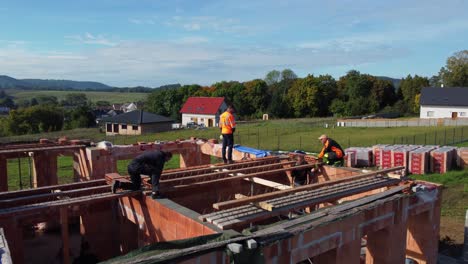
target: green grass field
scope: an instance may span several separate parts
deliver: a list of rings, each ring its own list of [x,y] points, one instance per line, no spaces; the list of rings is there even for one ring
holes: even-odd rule
[[[463,170],[456,170],[448,172],[444,174],[414,175],[411,178],[432,182],[439,183],[444,185],[442,194],[441,213],[441,229],[440,233],[441,239],[445,239],[450,241],[455,244],[462,244],[464,240],[464,232],[463,234],[466,212],[468,209],[468,169]]]
[[[5,91],[9,94],[14,97],[14,101],[17,102],[20,100],[25,99],[29,100],[32,98],[37,97],[41,95],[51,96],[55,96],[59,101],[65,99],[65,96],[70,93],[84,93],[90,101],[94,102],[101,101],[107,101],[111,103],[117,103],[117,104],[133,102],[142,101],[146,100],[148,93],[128,93],[108,92],[86,91],[45,91],[23,90],[12,90],[14,89]]]

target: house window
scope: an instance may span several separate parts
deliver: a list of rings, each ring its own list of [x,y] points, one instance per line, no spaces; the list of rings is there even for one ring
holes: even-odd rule
[[[460,112],[459,115],[460,113],[460,117],[466,117],[466,112]]]
[[[427,117],[433,117],[434,115],[434,111],[427,111]]]
[[[122,124],[122,129],[127,129],[127,125],[126,124]]]
[[[192,117],[189,119],[192,121],[195,119]]]
[[[132,130],[138,130],[138,126],[134,125],[132,126]]]
[[[107,124],[106,127],[106,131],[108,132],[112,132],[112,124]]]
[[[201,118],[200,121],[203,122],[204,122],[204,118]]]

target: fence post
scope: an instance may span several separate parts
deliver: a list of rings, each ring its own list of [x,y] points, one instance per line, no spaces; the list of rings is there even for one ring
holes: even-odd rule
[[[259,135],[260,137],[259,132],[259,127],[257,130],[257,149],[260,149],[259,140],[260,142]]]
[[[455,129],[454,127],[453,131],[452,144],[455,144]]]
[[[445,127],[444,132],[444,145],[448,144],[447,143],[446,139],[447,137],[447,130]]]
[[[434,141],[434,145],[437,145],[437,131],[435,131]]]
[[[278,134],[277,139],[277,151],[279,151],[280,142],[280,138]]]
[[[348,137],[348,148],[352,147],[350,145],[350,137]]]
[[[247,135],[247,140],[249,143],[250,145],[250,128],[248,128]]]
[[[424,136],[424,145],[426,145],[427,133],[425,133]]]
[[[413,135],[413,145],[417,144],[415,143],[416,141],[416,135]]]

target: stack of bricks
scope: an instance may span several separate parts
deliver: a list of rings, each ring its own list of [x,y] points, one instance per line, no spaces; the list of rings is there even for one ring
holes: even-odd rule
[[[354,149],[351,150],[347,149],[345,151],[345,166],[348,167],[355,167],[356,165],[356,150]]]
[[[430,160],[430,164],[431,172],[436,173],[444,173],[450,170],[452,167],[453,162],[455,161],[456,149],[455,147],[444,147],[433,150],[430,155],[431,156]]]
[[[406,175],[408,171],[407,169],[408,167],[409,156],[409,152],[419,148],[419,146],[405,146],[392,150],[392,155],[391,167],[403,166],[406,168],[401,171],[396,173],[398,173],[404,175]]]
[[[463,168],[468,168],[468,147],[461,147],[463,148],[459,148],[457,152],[457,163],[458,167]]]
[[[353,147],[345,149],[346,156],[349,153],[354,153],[355,155],[354,159],[354,163],[356,167],[369,167],[373,166],[373,153],[372,148],[364,147]]]
[[[400,145],[394,145],[392,146],[387,146],[382,148],[380,152],[381,152],[381,156],[380,163],[378,166],[383,169],[391,168],[392,166],[392,156],[393,151],[404,146]]]
[[[373,157],[373,164],[378,167],[381,167],[381,149],[388,146],[389,145],[383,144],[377,144],[372,147]]]
[[[429,164],[430,152],[437,147],[427,146],[423,146],[425,147],[418,148],[413,150],[409,152],[409,173],[414,174],[424,174],[428,172],[429,170]]]

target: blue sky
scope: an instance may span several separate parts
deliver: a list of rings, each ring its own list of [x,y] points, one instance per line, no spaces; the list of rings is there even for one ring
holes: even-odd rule
[[[173,83],[209,85],[219,81],[228,80],[245,81],[264,77],[270,70],[290,68],[299,76],[329,74],[338,78],[351,69],[374,75],[398,78],[416,74],[430,77],[436,74],[454,52],[468,48],[468,0],[382,1],[378,0],[322,1],[308,0],[270,1],[260,0],[207,1],[163,0],[82,0],[77,1],[51,0],[2,0],[0,4],[0,75],[8,75],[17,78],[63,79],[97,81],[116,86],[135,86],[140,85],[152,87]]]

